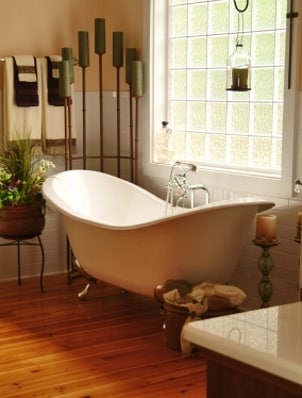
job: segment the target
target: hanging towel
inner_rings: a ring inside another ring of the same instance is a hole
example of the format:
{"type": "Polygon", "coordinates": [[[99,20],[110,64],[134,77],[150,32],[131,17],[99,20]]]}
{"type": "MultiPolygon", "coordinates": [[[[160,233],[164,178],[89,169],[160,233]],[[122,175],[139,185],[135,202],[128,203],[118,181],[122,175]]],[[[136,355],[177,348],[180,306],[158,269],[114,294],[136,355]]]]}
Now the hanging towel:
{"type": "MultiPolygon", "coordinates": [[[[49,101],[49,71],[50,73],[49,64],[49,59],[52,63],[52,80],[56,79],[57,73],[56,67],[54,67],[55,63],[60,61],[62,58],[58,55],[50,55],[41,59],[42,83],[42,107],[43,111],[42,120],[42,132],[43,148],[44,152],[50,155],[60,155],[65,153],[65,127],[64,106],[58,106],[59,99],[56,90],[53,90],[51,94],[52,100],[57,104],[51,104],[49,101]]],[[[72,143],[72,149],[74,153],[76,150],[76,133],[75,118],[74,105],[71,105],[71,121],[72,143]]],[[[71,86],[71,98],[72,104],[74,104],[74,94],[73,83],[71,86]]]]}
{"type": "Polygon", "coordinates": [[[37,65],[36,58],[31,55],[21,55],[19,56],[13,56],[14,70],[14,79],[15,99],[17,106],[23,107],[34,106],[39,106],[38,86],[37,69],[37,65]]]}
{"type": "MultiPolygon", "coordinates": [[[[15,101],[14,84],[14,72],[13,57],[6,57],[4,62],[3,85],[3,99],[4,111],[3,115],[5,140],[11,140],[17,138],[30,138],[35,145],[41,145],[41,134],[42,118],[41,105],[37,106],[17,106],[15,101]]],[[[36,76],[38,87],[38,96],[41,98],[42,93],[41,88],[42,87],[40,65],[37,59],[36,61],[36,68],[37,72],[36,76]]]]}
{"type": "Polygon", "coordinates": [[[64,106],[64,98],[60,97],[59,90],[59,64],[62,60],[62,56],[46,56],[47,66],[47,95],[48,103],[49,105],[60,106],[64,106]]]}

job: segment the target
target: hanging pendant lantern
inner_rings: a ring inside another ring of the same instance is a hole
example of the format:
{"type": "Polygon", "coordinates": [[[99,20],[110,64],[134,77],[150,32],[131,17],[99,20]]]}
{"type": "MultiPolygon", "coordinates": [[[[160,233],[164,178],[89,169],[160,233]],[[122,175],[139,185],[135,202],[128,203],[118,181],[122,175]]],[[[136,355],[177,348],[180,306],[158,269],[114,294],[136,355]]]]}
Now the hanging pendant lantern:
{"type": "Polygon", "coordinates": [[[244,51],[242,41],[244,29],[244,13],[248,8],[249,4],[249,0],[247,0],[244,8],[240,9],[237,4],[235,0],[234,1],[234,6],[238,13],[238,26],[236,42],[235,50],[232,55],[228,57],[227,62],[227,84],[226,86],[228,91],[249,91],[251,86],[250,84],[251,78],[251,60],[248,54],[244,51]]]}
{"type": "Polygon", "coordinates": [[[251,75],[250,68],[251,65],[250,58],[245,52],[242,44],[238,43],[237,42],[235,50],[231,56],[227,60],[227,90],[234,91],[246,91],[250,90],[250,79],[251,75]]]}

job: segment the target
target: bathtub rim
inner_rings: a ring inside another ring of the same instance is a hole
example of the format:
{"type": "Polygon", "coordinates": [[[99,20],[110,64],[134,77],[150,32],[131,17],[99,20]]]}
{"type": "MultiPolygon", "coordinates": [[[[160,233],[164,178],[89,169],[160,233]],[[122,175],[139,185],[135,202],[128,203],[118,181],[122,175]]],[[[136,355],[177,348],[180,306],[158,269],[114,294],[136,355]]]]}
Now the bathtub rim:
{"type": "Polygon", "coordinates": [[[74,169],[59,172],[49,176],[43,184],[42,191],[48,205],[64,215],[72,218],[81,222],[108,229],[117,230],[124,230],[144,228],[153,225],[175,219],[188,216],[193,214],[218,210],[226,207],[230,208],[238,206],[259,206],[255,213],[260,213],[269,210],[275,206],[274,202],[260,198],[250,196],[211,202],[210,203],[197,206],[192,209],[188,208],[184,209],[177,209],[177,212],[153,219],[146,222],[142,222],[126,225],[119,225],[103,223],[99,221],[95,221],[88,217],[80,216],[75,214],[72,207],[54,192],[53,187],[54,180],[59,176],[69,174],[87,173],[91,174],[100,175],[100,174],[113,179],[118,180],[119,183],[129,185],[134,189],[138,190],[146,196],[160,204],[165,212],[166,201],[143,188],[133,183],[118,177],[99,171],[83,169],[74,169]],[[56,199],[55,202],[54,195],[56,199]]]}

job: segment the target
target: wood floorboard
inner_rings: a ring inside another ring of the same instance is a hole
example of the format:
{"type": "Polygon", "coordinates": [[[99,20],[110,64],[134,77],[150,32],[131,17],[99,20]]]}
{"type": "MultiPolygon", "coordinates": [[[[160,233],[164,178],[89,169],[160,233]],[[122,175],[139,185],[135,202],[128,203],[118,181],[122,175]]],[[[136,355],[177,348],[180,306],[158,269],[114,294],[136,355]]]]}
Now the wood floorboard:
{"type": "Polygon", "coordinates": [[[0,397],[7,398],[61,397],[66,398],[158,398],[165,397],[206,398],[206,363],[198,352],[187,358],[182,358],[181,353],[167,348],[162,328],[162,318],[158,304],[155,300],[126,292],[100,282],[90,288],[86,301],[78,301],[77,294],[85,285],[84,279],[75,279],[69,286],[66,275],[53,275],[44,277],[45,294],[40,294],[38,278],[24,278],[20,286],[14,281],[0,281],[0,397]]]}

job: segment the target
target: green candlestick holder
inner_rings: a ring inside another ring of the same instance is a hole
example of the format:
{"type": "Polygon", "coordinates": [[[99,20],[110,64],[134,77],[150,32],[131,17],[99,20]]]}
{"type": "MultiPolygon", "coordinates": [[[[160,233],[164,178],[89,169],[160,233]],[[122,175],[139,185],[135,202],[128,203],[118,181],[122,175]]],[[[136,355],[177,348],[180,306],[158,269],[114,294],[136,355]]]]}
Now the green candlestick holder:
{"type": "Polygon", "coordinates": [[[258,261],[258,267],[261,272],[262,277],[258,284],[258,293],[262,300],[261,308],[269,307],[269,301],[272,295],[273,291],[273,287],[271,282],[269,278],[269,275],[273,267],[273,261],[269,252],[271,247],[279,245],[281,241],[277,240],[271,242],[267,242],[260,240],[256,239],[252,241],[256,246],[261,247],[262,253],[258,261]]]}
{"type": "MultiPolygon", "coordinates": [[[[300,260],[299,262],[299,281],[297,285],[298,293],[299,302],[300,301],[302,301],[302,284],[300,280],[301,278],[300,273],[301,275],[300,264],[300,260]]],[[[297,223],[297,235],[292,239],[299,244],[301,244],[301,223],[297,223]]]]}

